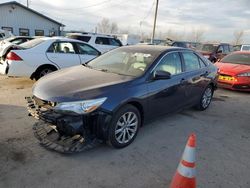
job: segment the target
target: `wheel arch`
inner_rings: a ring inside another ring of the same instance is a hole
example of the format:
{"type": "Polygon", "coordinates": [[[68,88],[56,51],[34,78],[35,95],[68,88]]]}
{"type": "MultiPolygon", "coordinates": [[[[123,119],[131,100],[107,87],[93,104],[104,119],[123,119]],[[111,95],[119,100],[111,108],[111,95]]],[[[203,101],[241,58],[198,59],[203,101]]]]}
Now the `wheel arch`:
{"type": "Polygon", "coordinates": [[[123,103],[116,108],[115,112],[116,112],[122,108],[123,107],[127,105],[131,105],[135,107],[139,110],[141,117],[141,126],[143,125],[144,121],[144,114],[145,116],[144,112],[144,108],[142,104],[136,100],[130,100],[132,101],[128,101],[123,103]]]}
{"type": "Polygon", "coordinates": [[[55,71],[59,69],[56,65],[50,64],[45,64],[41,65],[34,71],[30,77],[30,79],[32,79],[36,78],[36,73],[37,75],[38,71],[44,69],[42,68],[47,68],[48,67],[53,68],[54,72],[55,71]]]}

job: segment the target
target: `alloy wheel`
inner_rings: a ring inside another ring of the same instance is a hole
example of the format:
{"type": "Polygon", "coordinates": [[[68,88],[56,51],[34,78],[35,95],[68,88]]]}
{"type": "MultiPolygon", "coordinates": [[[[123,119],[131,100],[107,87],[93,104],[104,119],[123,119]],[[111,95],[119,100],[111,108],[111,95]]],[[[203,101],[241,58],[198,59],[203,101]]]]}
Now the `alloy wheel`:
{"type": "Polygon", "coordinates": [[[202,100],[202,106],[203,108],[207,108],[209,105],[212,99],[213,92],[211,88],[212,87],[208,87],[208,89],[207,87],[203,95],[202,100]]]}
{"type": "Polygon", "coordinates": [[[116,124],[115,133],[115,137],[116,141],[120,143],[120,144],[124,144],[129,142],[135,135],[137,131],[138,127],[138,119],[137,115],[133,112],[127,112],[121,116],[118,120],[116,124]]]}

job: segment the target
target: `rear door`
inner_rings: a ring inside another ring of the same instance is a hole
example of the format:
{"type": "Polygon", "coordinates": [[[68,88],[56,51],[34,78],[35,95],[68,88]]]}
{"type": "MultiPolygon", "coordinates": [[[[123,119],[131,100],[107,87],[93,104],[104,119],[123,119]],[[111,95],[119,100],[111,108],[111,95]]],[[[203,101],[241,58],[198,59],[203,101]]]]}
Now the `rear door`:
{"type": "Polygon", "coordinates": [[[76,52],[76,50],[73,44],[73,43],[66,41],[57,41],[59,42],[54,42],[47,51],[46,54],[48,59],[52,62],[59,66],[60,68],[64,68],[72,66],[78,65],[81,63],[79,55],[76,52]]]}
{"type": "Polygon", "coordinates": [[[165,71],[171,73],[171,78],[162,80],[150,80],[147,85],[148,87],[148,106],[149,110],[152,115],[159,115],[173,111],[174,111],[183,106],[184,106],[186,100],[185,93],[186,83],[182,81],[185,76],[183,72],[182,64],[180,54],[177,52],[169,52],[162,58],[158,64],[152,71],[152,73],[157,70],[165,71]]]}
{"type": "Polygon", "coordinates": [[[199,56],[192,51],[185,51],[181,52],[184,64],[185,77],[183,81],[184,82],[186,83],[185,94],[187,100],[187,104],[193,104],[197,103],[200,99],[201,95],[203,91],[207,85],[209,80],[208,81],[207,77],[209,74],[208,70],[206,66],[207,66],[199,56]]]}
{"type": "Polygon", "coordinates": [[[99,55],[101,53],[89,45],[88,44],[80,43],[75,43],[76,49],[77,49],[77,53],[79,54],[81,62],[81,64],[85,63],[93,59],[99,55]]]}

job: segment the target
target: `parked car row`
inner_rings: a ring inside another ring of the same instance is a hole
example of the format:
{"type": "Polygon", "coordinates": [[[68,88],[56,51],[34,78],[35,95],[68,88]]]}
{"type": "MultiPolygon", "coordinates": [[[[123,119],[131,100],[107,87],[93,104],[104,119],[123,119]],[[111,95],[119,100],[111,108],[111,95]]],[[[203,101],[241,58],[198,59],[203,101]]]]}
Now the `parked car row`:
{"type": "Polygon", "coordinates": [[[6,51],[6,54],[2,54],[2,57],[0,67],[0,73],[5,74],[9,76],[20,76],[29,77],[37,80],[43,76],[53,71],[64,68],[77,65],[83,64],[87,62],[101,54],[101,52],[96,49],[88,44],[77,40],[67,38],[59,37],[46,37],[42,38],[38,38],[24,43],[18,46],[15,46],[10,52],[6,51]]]}
{"type": "Polygon", "coordinates": [[[62,37],[52,37],[37,38],[35,39],[31,37],[13,37],[6,39],[0,43],[0,73],[5,74],[9,76],[20,76],[29,77],[37,80],[43,76],[54,71],[64,68],[77,65],[86,63],[99,55],[117,47],[121,46],[120,41],[113,36],[89,33],[69,33],[68,38],[62,37]]]}

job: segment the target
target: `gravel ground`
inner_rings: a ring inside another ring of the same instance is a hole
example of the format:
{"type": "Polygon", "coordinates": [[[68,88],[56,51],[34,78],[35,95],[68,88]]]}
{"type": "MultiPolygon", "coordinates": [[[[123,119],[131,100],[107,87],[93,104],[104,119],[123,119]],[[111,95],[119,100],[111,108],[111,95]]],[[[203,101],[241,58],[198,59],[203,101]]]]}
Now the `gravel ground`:
{"type": "Polygon", "coordinates": [[[24,97],[31,95],[31,87],[34,82],[24,78],[8,78],[0,75],[0,187],[54,187],[115,188],[119,187],[130,188],[144,188],[151,187],[163,188],[168,187],[177,167],[186,143],[189,134],[195,132],[197,136],[197,182],[199,188],[245,188],[250,187],[250,109],[250,94],[230,91],[220,89],[216,91],[214,99],[208,111],[199,112],[192,109],[185,110],[179,113],[164,116],[152,121],[141,128],[137,138],[129,147],[120,150],[114,149],[106,145],[102,145],[89,151],[71,155],[64,155],[44,149],[33,136],[32,127],[35,120],[27,115],[24,97]]]}

